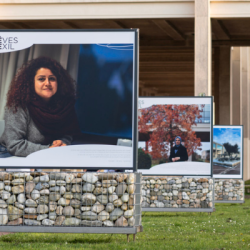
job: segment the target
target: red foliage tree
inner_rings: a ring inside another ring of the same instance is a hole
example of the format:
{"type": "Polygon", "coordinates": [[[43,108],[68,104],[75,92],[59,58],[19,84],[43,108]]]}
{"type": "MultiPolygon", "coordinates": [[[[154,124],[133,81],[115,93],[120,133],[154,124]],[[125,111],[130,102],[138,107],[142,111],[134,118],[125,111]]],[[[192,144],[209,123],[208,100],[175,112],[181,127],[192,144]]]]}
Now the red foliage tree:
{"type": "Polygon", "coordinates": [[[146,108],[140,110],[141,114],[138,120],[138,128],[139,132],[144,133],[150,133],[150,138],[148,142],[148,147],[151,147],[152,151],[150,151],[146,148],[145,152],[150,154],[154,160],[155,159],[168,158],[170,153],[170,145],[173,146],[173,143],[176,136],[180,136],[181,137],[185,147],[187,148],[188,156],[192,155],[193,151],[200,150],[201,142],[200,138],[197,138],[195,133],[192,129],[192,125],[196,125],[195,120],[201,118],[200,114],[203,110],[200,110],[198,105],[153,105],[152,107],[146,108]]]}

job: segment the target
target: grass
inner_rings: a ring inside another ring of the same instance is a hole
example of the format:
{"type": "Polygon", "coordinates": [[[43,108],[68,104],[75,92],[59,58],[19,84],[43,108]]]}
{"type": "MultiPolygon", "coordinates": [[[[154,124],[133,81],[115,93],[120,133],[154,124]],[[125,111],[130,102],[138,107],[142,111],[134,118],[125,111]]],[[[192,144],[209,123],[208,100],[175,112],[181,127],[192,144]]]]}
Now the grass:
{"type": "Polygon", "coordinates": [[[216,211],[210,215],[207,213],[170,213],[162,212],[156,213],[143,212],[142,217],[143,232],[136,235],[136,241],[132,243],[132,236],[130,236],[131,242],[127,244],[126,235],[110,235],[106,234],[102,235],[86,234],[59,234],[37,233],[32,234],[24,233],[9,234],[0,237],[0,249],[58,249],[62,250],[65,249],[121,249],[141,249],[145,250],[164,249],[250,249],[250,200],[246,200],[246,203],[242,205],[238,204],[216,204],[216,211]]]}
{"type": "Polygon", "coordinates": [[[248,181],[245,181],[245,185],[250,185],[250,180],[246,180],[248,181]]]}

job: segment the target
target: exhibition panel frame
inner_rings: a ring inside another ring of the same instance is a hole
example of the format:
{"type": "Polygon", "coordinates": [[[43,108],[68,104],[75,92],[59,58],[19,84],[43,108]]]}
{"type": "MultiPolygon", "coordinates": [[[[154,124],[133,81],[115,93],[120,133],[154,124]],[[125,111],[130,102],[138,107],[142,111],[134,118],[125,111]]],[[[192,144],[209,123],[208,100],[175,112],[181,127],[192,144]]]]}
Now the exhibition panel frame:
{"type": "MultiPolygon", "coordinates": [[[[70,75],[77,83],[77,95],[75,109],[80,131],[69,147],[48,149],[44,145],[51,145],[44,141],[43,150],[32,152],[22,152],[21,158],[0,159],[0,168],[24,168],[79,169],[89,169],[93,170],[106,169],[114,169],[121,170],[130,169],[136,172],[137,152],[137,121],[138,77],[139,64],[138,57],[139,51],[138,47],[139,29],[124,29],[88,30],[80,29],[78,30],[0,30],[0,54],[1,60],[4,64],[4,55],[11,57],[11,67],[3,68],[3,78],[8,76],[8,80],[4,89],[7,95],[10,80],[14,78],[15,74],[21,74],[18,70],[21,66],[25,67],[39,57],[46,56],[58,62],[70,75]],[[102,117],[104,112],[106,116],[102,117]]],[[[0,108],[0,117],[3,117],[4,109],[0,108]]],[[[10,152],[12,156],[21,156],[14,152],[10,152]]],[[[3,145],[6,149],[8,145],[3,145]]],[[[8,124],[8,127],[14,125],[8,124]]]]}
{"type": "Polygon", "coordinates": [[[244,125],[214,125],[213,128],[213,171],[213,177],[217,179],[239,179],[243,180],[244,168],[244,125]],[[217,147],[221,147],[218,150],[217,147]],[[215,167],[218,168],[220,169],[215,169],[215,167]]]}
{"type": "MultiPolygon", "coordinates": [[[[19,123],[9,123],[2,129],[3,135],[0,146],[0,153],[8,156],[0,159],[0,167],[8,170],[0,173],[0,232],[41,232],[56,233],[135,234],[143,230],[141,223],[141,174],[137,172],[137,110],[139,73],[139,29],[99,30],[0,30],[0,59],[4,64],[6,57],[9,61],[8,67],[3,68],[2,79],[6,77],[13,78],[5,82],[6,94],[14,91],[12,87],[18,80],[17,86],[25,86],[19,83],[26,76],[34,73],[36,77],[41,68],[50,69],[49,81],[55,81],[56,87],[50,88],[52,104],[60,104],[59,94],[65,95],[65,103],[71,97],[71,102],[67,102],[63,108],[70,104],[75,112],[64,112],[74,119],[67,119],[60,125],[70,124],[65,130],[58,126],[56,130],[57,138],[53,138],[53,134],[42,127],[38,129],[45,138],[44,142],[33,142],[38,150],[25,151],[21,146],[16,152],[9,152],[11,146],[7,145],[11,140],[6,140],[7,131],[10,127],[19,130],[19,123]],[[59,130],[64,135],[77,135],[76,139],[68,143],[61,139],[63,143],[71,146],[50,148],[54,145],[54,140],[59,140],[59,130]],[[72,92],[62,91],[64,82],[60,82],[62,78],[61,72],[69,76],[72,92]],[[46,65],[35,69],[29,66],[38,65],[42,60],[49,61],[58,66],[60,70],[56,72],[46,65]],[[46,169],[58,169],[67,171],[71,169],[79,172],[56,172],[42,171],[46,169]],[[130,170],[134,173],[115,173],[119,171],[130,170]],[[92,172],[99,170],[106,172],[92,172]],[[76,87],[72,88],[74,81],[76,87]]],[[[32,106],[36,95],[40,96],[42,101],[49,99],[37,91],[36,84],[31,99],[32,106]]],[[[4,105],[0,109],[0,119],[5,116],[4,105]]],[[[33,90],[35,80],[34,76],[29,82],[33,90]]],[[[27,106],[32,119],[38,127],[30,108],[27,106]]],[[[19,140],[30,141],[27,134],[19,140]]],[[[20,104],[14,99],[14,104],[19,108],[20,104]]],[[[12,101],[7,98],[6,105],[12,101]]],[[[14,94],[26,93],[20,91],[14,94]]]]}
{"type": "Polygon", "coordinates": [[[213,128],[214,133],[213,134],[213,176],[215,179],[215,203],[241,203],[241,204],[245,202],[245,190],[243,178],[244,170],[244,125],[215,125],[213,128]]]}
{"type": "MultiPolygon", "coordinates": [[[[213,126],[212,122],[213,112],[213,97],[139,97],[138,118],[138,129],[139,135],[138,150],[141,148],[145,153],[150,155],[154,161],[153,167],[149,166],[144,168],[143,165],[139,168],[143,175],[185,176],[212,176],[212,161],[213,157],[212,150],[213,126]],[[183,159],[175,160],[172,159],[172,152],[175,151],[175,140],[178,136],[181,141],[181,150],[183,159]]],[[[138,161],[140,166],[140,157],[138,161]]]]}

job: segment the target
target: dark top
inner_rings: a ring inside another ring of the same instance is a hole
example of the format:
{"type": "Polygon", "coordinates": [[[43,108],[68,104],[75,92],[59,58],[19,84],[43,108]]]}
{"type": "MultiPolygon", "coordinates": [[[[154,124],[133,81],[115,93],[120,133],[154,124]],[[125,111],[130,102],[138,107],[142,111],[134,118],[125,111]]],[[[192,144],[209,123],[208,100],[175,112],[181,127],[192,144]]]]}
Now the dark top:
{"type": "Polygon", "coordinates": [[[187,149],[186,149],[181,143],[179,147],[177,147],[175,146],[171,148],[171,152],[170,154],[169,161],[172,162],[172,158],[179,157],[180,157],[180,160],[179,160],[175,162],[187,161],[188,159],[187,149]],[[179,150],[176,152],[175,154],[175,150],[179,150]]]}

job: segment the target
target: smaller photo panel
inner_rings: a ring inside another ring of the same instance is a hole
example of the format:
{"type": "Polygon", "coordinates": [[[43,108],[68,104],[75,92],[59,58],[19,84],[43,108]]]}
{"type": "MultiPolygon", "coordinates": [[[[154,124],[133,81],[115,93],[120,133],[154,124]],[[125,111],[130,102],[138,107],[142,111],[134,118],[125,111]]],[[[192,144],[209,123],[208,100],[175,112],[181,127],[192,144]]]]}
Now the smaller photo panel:
{"type": "Polygon", "coordinates": [[[214,126],[213,129],[213,178],[228,178],[243,179],[243,126],[233,126],[227,125],[229,126],[214,126]]]}
{"type": "Polygon", "coordinates": [[[212,176],[212,159],[211,155],[212,147],[211,143],[212,141],[212,97],[139,97],[138,120],[138,130],[139,134],[138,151],[138,169],[142,174],[165,175],[205,176],[212,176]]]}

